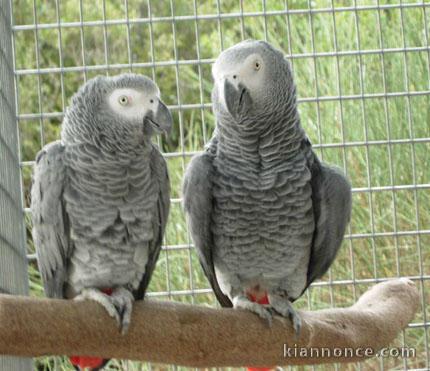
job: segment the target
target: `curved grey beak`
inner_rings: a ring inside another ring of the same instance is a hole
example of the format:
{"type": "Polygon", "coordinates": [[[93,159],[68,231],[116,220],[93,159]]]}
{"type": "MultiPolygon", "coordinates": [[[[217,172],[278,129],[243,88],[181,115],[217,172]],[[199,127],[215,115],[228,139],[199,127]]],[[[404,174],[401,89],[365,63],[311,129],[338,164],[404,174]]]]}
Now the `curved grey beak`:
{"type": "Polygon", "coordinates": [[[227,79],[224,79],[223,90],[224,100],[226,108],[231,115],[236,118],[245,113],[249,109],[252,104],[252,100],[248,90],[240,82],[237,88],[227,79]]]}
{"type": "Polygon", "coordinates": [[[157,133],[165,132],[166,134],[170,133],[173,124],[173,120],[170,111],[164,103],[160,99],[156,113],[150,112],[148,113],[145,118],[157,133]]]}

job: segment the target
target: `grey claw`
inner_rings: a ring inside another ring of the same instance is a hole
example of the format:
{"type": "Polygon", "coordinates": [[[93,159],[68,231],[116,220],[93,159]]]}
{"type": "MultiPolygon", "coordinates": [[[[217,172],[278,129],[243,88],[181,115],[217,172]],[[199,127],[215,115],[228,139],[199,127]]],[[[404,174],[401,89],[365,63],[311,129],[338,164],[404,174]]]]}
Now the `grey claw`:
{"type": "Polygon", "coordinates": [[[115,308],[116,308],[120,318],[119,323],[119,328],[122,335],[126,334],[128,330],[130,323],[131,319],[131,315],[133,304],[134,298],[130,291],[124,288],[120,287],[121,288],[116,289],[112,295],[112,298],[114,302],[115,308]]]}
{"type": "Polygon", "coordinates": [[[269,301],[273,309],[280,315],[286,318],[288,317],[292,324],[295,334],[295,340],[298,340],[301,330],[301,320],[300,316],[294,309],[290,301],[284,297],[277,295],[269,295],[269,301]]]}
{"type": "Polygon", "coordinates": [[[299,336],[300,338],[301,326],[301,319],[299,315],[294,311],[290,311],[289,313],[289,317],[293,325],[293,326],[295,333],[295,340],[298,340],[299,336]]]}
{"type": "Polygon", "coordinates": [[[273,323],[273,316],[271,312],[267,309],[263,307],[262,306],[263,311],[262,309],[261,313],[258,313],[260,317],[266,321],[268,326],[271,327],[273,323]]]}

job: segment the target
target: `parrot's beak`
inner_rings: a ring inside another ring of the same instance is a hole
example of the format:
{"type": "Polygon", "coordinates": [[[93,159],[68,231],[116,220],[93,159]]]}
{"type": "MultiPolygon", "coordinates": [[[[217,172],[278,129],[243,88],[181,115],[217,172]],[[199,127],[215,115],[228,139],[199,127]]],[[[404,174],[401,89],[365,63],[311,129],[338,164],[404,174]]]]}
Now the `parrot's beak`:
{"type": "Polygon", "coordinates": [[[222,90],[223,98],[226,110],[234,117],[237,118],[244,113],[250,108],[252,104],[252,100],[248,90],[245,86],[240,83],[238,84],[237,88],[227,79],[225,79],[222,90]]]}
{"type": "Polygon", "coordinates": [[[166,134],[170,133],[173,123],[173,119],[171,114],[169,110],[165,104],[160,100],[158,104],[157,110],[154,114],[151,110],[146,116],[145,119],[153,128],[157,133],[165,132],[166,134]]]}

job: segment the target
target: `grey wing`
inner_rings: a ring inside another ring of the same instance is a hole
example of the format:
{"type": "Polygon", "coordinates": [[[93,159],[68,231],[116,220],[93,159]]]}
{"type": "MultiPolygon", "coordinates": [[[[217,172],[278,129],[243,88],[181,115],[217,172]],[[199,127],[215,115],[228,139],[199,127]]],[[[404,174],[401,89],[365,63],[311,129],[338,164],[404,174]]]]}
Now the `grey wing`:
{"type": "Polygon", "coordinates": [[[151,154],[151,167],[153,175],[155,176],[158,184],[158,197],[154,213],[154,221],[153,225],[154,231],[154,237],[149,246],[148,261],[145,268],[145,272],[138,288],[134,293],[135,299],[139,301],[143,299],[157,262],[161,250],[162,242],[168,218],[170,206],[170,184],[166,162],[156,147],[154,147],[151,154]]]}
{"type": "Polygon", "coordinates": [[[183,204],[190,229],[191,236],[196,248],[201,265],[205,274],[208,279],[215,294],[220,304],[224,307],[232,307],[232,303],[228,297],[222,293],[216,278],[212,254],[213,248],[213,238],[210,226],[213,200],[212,195],[212,183],[213,173],[212,156],[207,152],[200,155],[194,156],[187,168],[184,178],[183,189],[182,193],[184,198],[183,204]]]}
{"type": "Polygon", "coordinates": [[[65,180],[65,167],[63,162],[64,146],[58,141],[47,145],[38,153],[34,170],[33,183],[31,191],[31,207],[33,227],[32,233],[37,255],[38,264],[43,282],[45,293],[48,297],[63,298],[63,287],[66,276],[68,259],[71,253],[70,232],[69,224],[63,201],[63,192],[65,180]]]}
{"type": "Polygon", "coordinates": [[[327,271],[334,260],[342,242],[346,227],[350,220],[351,210],[351,185],[343,173],[338,168],[330,166],[320,162],[315,155],[311,170],[312,199],[315,221],[315,228],[311,250],[310,260],[308,268],[306,288],[316,279],[321,277],[327,271]]]}

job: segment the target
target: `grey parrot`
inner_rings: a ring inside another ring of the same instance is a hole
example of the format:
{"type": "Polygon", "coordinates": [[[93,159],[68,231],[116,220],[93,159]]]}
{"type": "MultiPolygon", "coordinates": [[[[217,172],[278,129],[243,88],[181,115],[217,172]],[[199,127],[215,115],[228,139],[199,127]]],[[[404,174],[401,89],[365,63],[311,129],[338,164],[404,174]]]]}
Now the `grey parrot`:
{"type": "Polygon", "coordinates": [[[326,272],[334,260],[342,241],[346,226],[350,219],[351,207],[351,185],[341,171],[320,161],[316,155],[301,125],[296,102],[296,89],[289,64],[283,53],[264,41],[246,40],[222,52],[213,65],[214,88],[212,92],[213,109],[217,123],[214,135],[204,152],[193,157],[185,173],[183,185],[183,204],[192,237],[203,269],[220,304],[225,307],[244,308],[256,313],[270,323],[274,313],[291,319],[296,333],[300,332],[301,320],[291,303],[301,296],[309,285],[326,272]]]}
{"type": "Polygon", "coordinates": [[[31,192],[32,231],[40,271],[46,295],[52,298],[91,299],[101,304],[118,323],[123,333],[127,331],[130,321],[133,301],[143,299],[159,254],[170,207],[170,187],[166,164],[159,150],[150,140],[154,133],[170,130],[172,123],[172,117],[168,109],[161,100],[159,88],[147,77],[135,74],[124,74],[113,77],[97,77],[84,84],[73,97],[62,124],[61,140],[46,145],[37,155],[31,192]]]}

